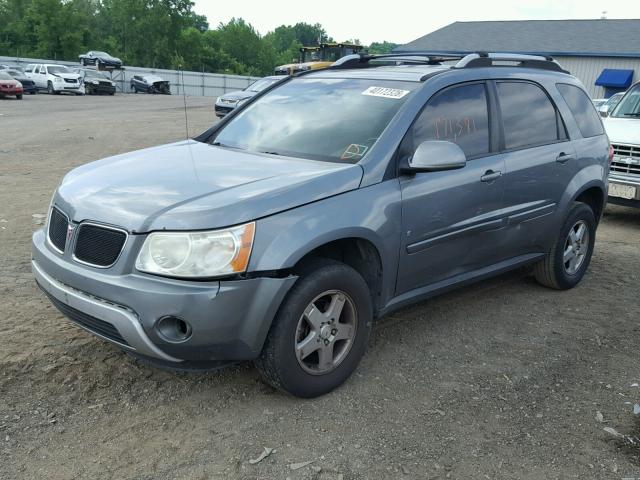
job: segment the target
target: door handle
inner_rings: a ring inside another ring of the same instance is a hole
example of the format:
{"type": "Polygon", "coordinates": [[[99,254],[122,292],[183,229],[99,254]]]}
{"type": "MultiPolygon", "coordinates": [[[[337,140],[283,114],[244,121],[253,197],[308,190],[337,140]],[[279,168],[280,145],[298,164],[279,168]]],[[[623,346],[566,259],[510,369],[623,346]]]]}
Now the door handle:
{"type": "Polygon", "coordinates": [[[571,154],[567,154],[563,152],[561,152],[556,158],[556,162],[565,164],[566,162],[575,157],[571,154]]]}
{"type": "Polygon", "coordinates": [[[481,176],[481,181],[484,182],[492,182],[496,180],[501,177],[502,173],[503,172],[499,171],[487,170],[484,175],[481,176]]]}

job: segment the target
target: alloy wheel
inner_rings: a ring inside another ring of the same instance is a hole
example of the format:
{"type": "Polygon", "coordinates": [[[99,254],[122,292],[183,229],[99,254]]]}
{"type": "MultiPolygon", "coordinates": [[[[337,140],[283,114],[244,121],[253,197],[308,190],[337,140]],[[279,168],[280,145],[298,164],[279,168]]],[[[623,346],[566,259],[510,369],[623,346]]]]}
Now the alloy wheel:
{"type": "Polygon", "coordinates": [[[590,237],[588,225],[584,220],[578,220],[570,230],[565,241],[563,257],[563,262],[566,273],[570,275],[575,275],[583,264],[588,252],[590,237]]]}
{"type": "Polygon", "coordinates": [[[305,309],[298,322],[295,339],[295,353],[299,364],[306,372],[315,375],[323,375],[335,369],[347,356],[354,342],[357,326],[357,313],[354,302],[345,292],[338,290],[330,290],[322,293],[312,300],[305,309]]]}

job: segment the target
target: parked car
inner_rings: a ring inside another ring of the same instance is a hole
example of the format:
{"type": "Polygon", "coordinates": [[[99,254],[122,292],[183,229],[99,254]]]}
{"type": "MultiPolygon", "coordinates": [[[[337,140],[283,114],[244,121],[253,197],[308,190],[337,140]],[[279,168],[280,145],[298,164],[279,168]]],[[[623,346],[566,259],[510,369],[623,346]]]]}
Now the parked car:
{"type": "Polygon", "coordinates": [[[596,109],[598,109],[607,102],[608,99],[600,98],[602,99],[592,99],[592,102],[596,109]]]}
{"type": "Polygon", "coordinates": [[[83,66],[88,66],[93,65],[101,69],[122,69],[122,63],[121,59],[112,56],[105,52],[99,51],[90,51],[86,53],[79,55],[80,64],[83,66]]]}
{"type": "Polygon", "coordinates": [[[618,92],[605,101],[602,105],[598,107],[599,114],[603,117],[607,117],[609,113],[615,108],[622,98],[626,92],[618,92]]]}
{"type": "Polygon", "coordinates": [[[79,68],[74,71],[79,74],[83,85],[85,94],[89,95],[96,94],[103,94],[114,95],[116,91],[116,83],[113,81],[104,74],[96,70],[79,68]]]}
{"type": "Polygon", "coordinates": [[[275,83],[282,80],[284,76],[278,75],[280,76],[268,76],[258,80],[243,90],[229,92],[222,95],[217,98],[215,104],[215,114],[220,118],[225,116],[238,106],[275,83]]]}
{"type": "Polygon", "coordinates": [[[608,196],[609,203],[640,208],[640,82],[631,87],[604,121],[605,127],[613,147],[614,154],[610,170],[608,196]]]}
{"type": "Polygon", "coordinates": [[[17,100],[21,100],[23,95],[23,88],[21,83],[15,79],[10,75],[4,71],[0,71],[0,98],[4,98],[7,96],[15,96],[17,100]]]}
{"type": "Polygon", "coordinates": [[[16,80],[20,82],[23,88],[23,93],[33,94],[37,94],[37,89],[35,85],[34,81],[29,78],[24,71],[16,67],[2,70],[2,72],[7,74],[16,80]]]}
{"type": "Polygon", "coordinates": [[[169,81],[165,81],[161,77],[154,75],[136,75],[131,78],[130,83],[131,90],[135,93],[144,92],[142,93],[159,94],[171,94],[169,81]]]}
{"type": "Polygon", "coordinates": [[[45,90],[50,94],[59,94],[63,92],[73,93],[77,95],[83,95],[82,85],[80,81],[80,75],[74,72],[66,66],[53,64],[34,64],[31,70],[26,71],[29,78],[34,81],[37,88],[41,90],[45,90]]]}
{"type": "Polygon", "coordinates": [[[197,138],[121,155],[81,166],[66,175],[52,198],[46,226],[33,235],[32,267],[36,280],[57,308],[77,324],[135,356],[160,366],[185,369],[252,360],[267,383],[297,396],[312,397],[326,393],[346,381],[363,356],[374,320],[397,309],[458,286],[531,263],[538,283],[558,290],[569,289],[580,283],[590,262],[598,223],[605,203],[610,146],[600,118],[580,82],[547,57],[471,53],[453,67],[426,56],[410,65],[380,65],[380,57],[352,55],[327,68],[290,77],[243,103],[228,121],[218,122],[197,138]]]}

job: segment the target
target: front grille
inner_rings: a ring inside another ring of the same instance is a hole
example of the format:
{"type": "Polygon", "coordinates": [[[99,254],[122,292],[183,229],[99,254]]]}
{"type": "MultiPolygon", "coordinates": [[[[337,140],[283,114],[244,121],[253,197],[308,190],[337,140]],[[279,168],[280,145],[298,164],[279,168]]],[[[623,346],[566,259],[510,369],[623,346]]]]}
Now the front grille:
{"type": "Polygon", "coordinates": [[[114,325],[108,322],[96,318],[78,310],[58,300],[43,289],[56,308],[64,315],[72,321],[92,332],[99,335],[126,346],[130,346],[121,335],[114,325]]]}
{"type": "Polygon", "coordinates": [[[220,106],[216,105],[215,107],[215,111],[217,112],[224,113],[228,113],[232,111],[233,109],[234,108],[220,106]]]}
{"type": "Polygon", "coordinates": [[[636,175],[640,175],[640,146],[613,144],[614,154],[614,159],[610,167],[611,172],[636,175]]]}
{"type": "Polygon", "coordinates": [[[29,80],[20,80],[20,81],[22,84],[24,88],[26,86],[29,87],[34,85],[34,82],[29,80]]]}
{"type": "Polygon", "coordinates": [[[77,80],[76,79],[64,78],[65,82],[70,83],[77,83],[77,80]]]}
{"type": "Polygon", "coordinates": [[[68,226],[68,219],[61,211],[54,207],[52,209],[49,221],[48,233],[49,239],[55,248],[62,252],[65,251],[68,226]]]}
{"type": "Polygon", "coordinates": [[[94,266],[103,267],[108,267],[114,264],[119,256],[124,246],[127,234],[123,231],[91,224],[80,224],[77,236],[74,255],[77,260],[94,266]]]}

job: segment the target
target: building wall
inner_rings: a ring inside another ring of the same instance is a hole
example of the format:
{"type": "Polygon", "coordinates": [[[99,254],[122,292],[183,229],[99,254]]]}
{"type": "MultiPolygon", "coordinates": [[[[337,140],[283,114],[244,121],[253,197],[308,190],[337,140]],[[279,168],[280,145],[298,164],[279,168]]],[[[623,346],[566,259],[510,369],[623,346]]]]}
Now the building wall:
{"type": "Polygon", "coordinates": [[[597,86],[594,83],[604,68],[620,69],[629,69],[634,70],[633,83],[640,81],[640,58],[597,57],[564,57],[556,56],[555,59],[566,69],[583,82],[592,98],[605,98],[605,87],[597,86]]]}

